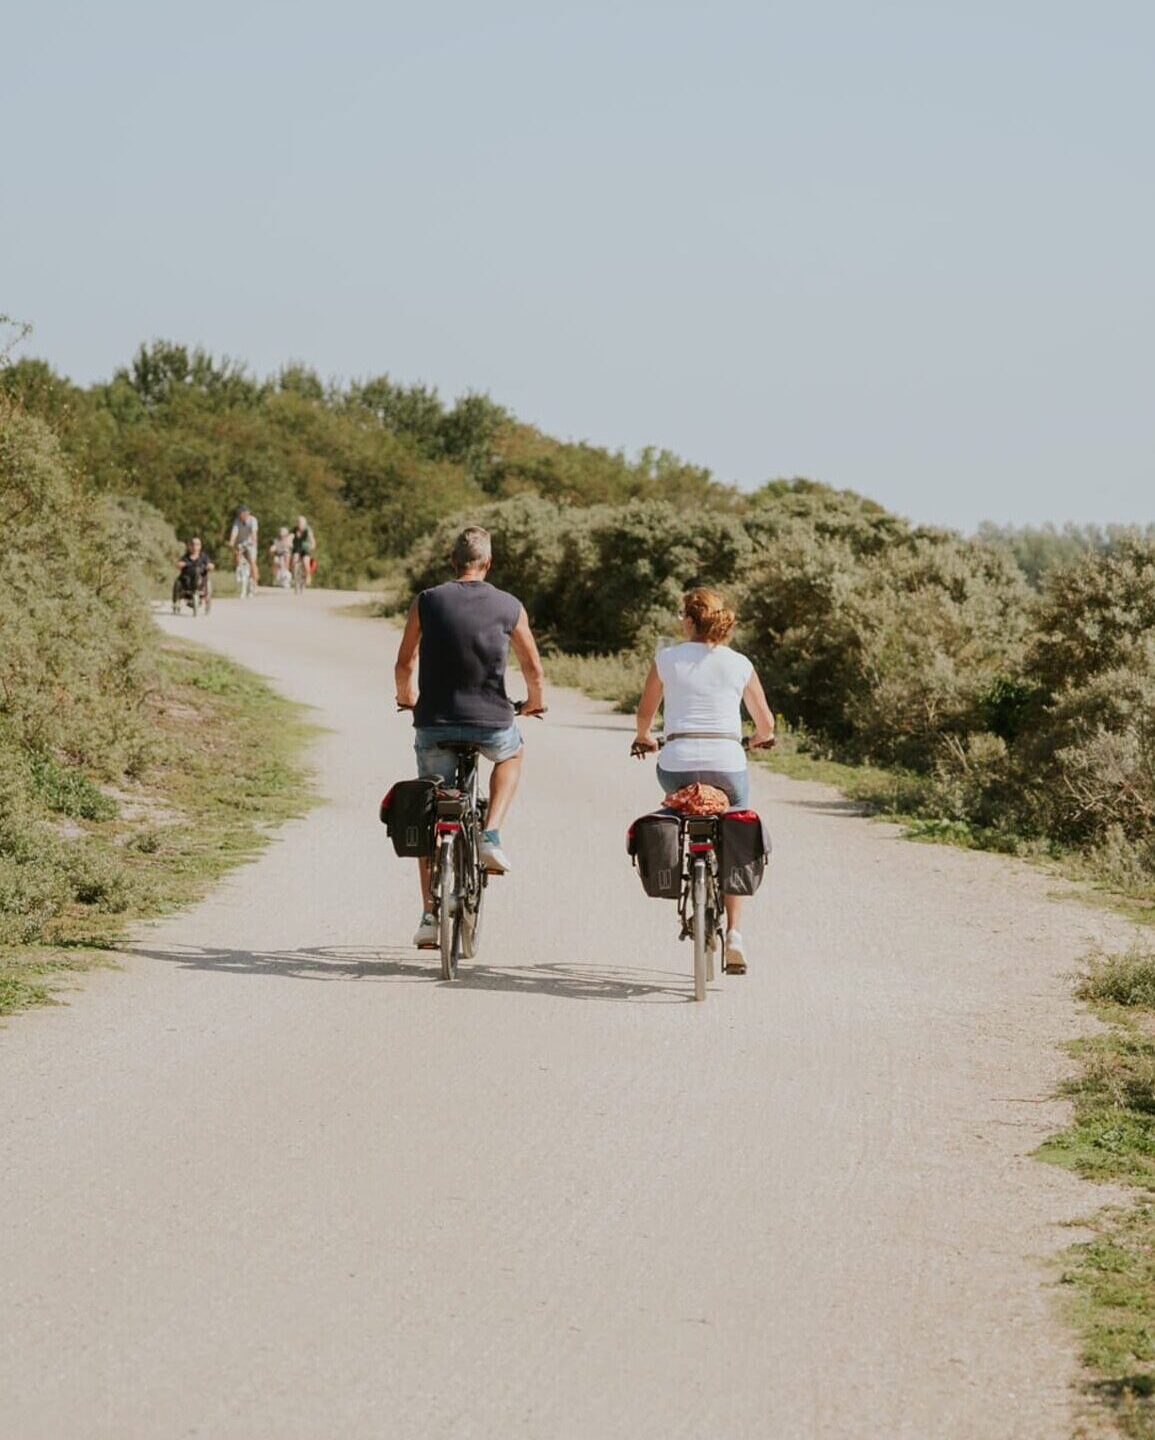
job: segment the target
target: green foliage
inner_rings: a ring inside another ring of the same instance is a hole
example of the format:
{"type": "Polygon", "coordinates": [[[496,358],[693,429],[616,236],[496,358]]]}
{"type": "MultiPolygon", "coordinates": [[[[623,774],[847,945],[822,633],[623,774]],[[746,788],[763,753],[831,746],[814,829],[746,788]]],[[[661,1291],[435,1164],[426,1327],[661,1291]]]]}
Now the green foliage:
{"type": "Polygon", "coordinates": [[[760,543],[742,581],[742,635],[776,707],[842,756],[927,771],[950,758],[965,764],[965,740],[983,725],[983,705],[998,677],[1017,662],[1026,625],[1024,584],[1009,563],[995,552],[947,533],[915,529],[868,504],[807,489],[769,495],[749,527],[760,543]]]}
{"type": "Polygon", "coordinates": [[[50,811],[71,818],[97,821],[115,818],[118,809],[116,802],[103,792],[85,775],[77,769],[63,766],[49,754],[34,751],[29,760],[30,776],[34,793],[50,811]]]}
{"type": "Polygon", "coordinates": [[[1077,990],[1079,998],[1093,1002],[1117,1005],[1129,1008],[1144,1008],[1155,1012],[1155,954],[1136,946],[1120,954],[1098,956],[1093,959],[1077,990]]]}
{"type": "Polygon", "coordinates": [[[609,679],[607,668],[632,675],[676,625],[681,591],[702,582],[727,590],[740,614],[736,642],[754,658],[773,704],[816,754],[916,777],[911,808],[928,834],[976,835],[1008,849],[1014,839],[1080,848],[1098,879],[1141,892],[1155,877],[1155,560],[1155,535],[1110,528],[983,529],[976,540],[912,525],[865,498],[805,479],[773,480],[746,497],[668,452],[649,448],[636,457],[550,438],[479,393],[446,404],[433,388],[380,376],[341,387],[296,363],[263,380],[236,362],[163,340],[144,347],[108,383],[81,390],[33,359],[0,367],[4,415],[49,418],[61,439],[48,462],[26,438],[25,495],[1,496],[23,555],[22,506],[33,529],[67,537],[98,527],[103,544],[53,547],[31,562],[0,558],[0,686],[11,687],[4,714],[27,743],[86,767],[126,763],[134,744],[130,705],[115,711],[99,699],[126,666],[128,697],[147,689],[140,614],[120,611],[91,651],[82,638],[123,587],[121,556],[132,553],[138,577],[172,574],[171,523],[218,558],[237,503],[248,502],[266,533],[304,512],[318,533],[321,583],[343,586],[405,573],[415,589],[441,580],[451,533],[470,520],[495,531],[495,580],[520,595],[546,648],[591,659],[582,671],[592,686],[632,695],[636,683],[609,679]],[[51,488],[66,458],[91,477],[100,497],[51,488]]]}
{"type": "MultiPolygon", "coordinates": [[[[138,707],[152,680],[155,643],[144,600],[145,587],[160,557],[139,545],[125,553],[118,514],[103,502],[95,504],[68,464],[54,435],[43,423],[0,401],[0,522],[6,541],[0,552],[0,719],[9,742],[109,774],[130,766],[147,745],[148,733],[138,707]]],[[[170,553],[176,542],[166,532],[170,553]]]]}
{"type": "MultiPolygon", "coordinates": [[[[681,594],[688,586],[708,580],[722,585],[735,578],[752,545],[739,520],[724,512],[681,510],[664,501],[640,500],[617,506],[573,507],[526,495],[479,509],[470,518],[494,531],[494,580],[522,598],[545,644],[584,655],[651,646],[660,635],[676,630],[681,594]]],[[[443,524],[410,555],[409,576],[415,591],[437,583],[449,576],[447,554],[460,522],[443,524]]]]}
{"type": "Polygon", "coordinates": [[[107,492],[141,496],[185,537],[199,534],[211,559],[218,559],[237,504],[247,502],[261,521],[264,534],[304,513],[318,534],[318,577],[324,585],[349,586],[377,577],[448,516],[464,516],[486,502],[535,493],[579,505],[661,497],[683,507],[708,497],[725,508],[738,504],[736,494],[665,451],[646,450],[635,460],[588,445],[561,443],[518,421],[485,394],[467,393],[448,405],[428,386],[398,384],[385,375],[348,386],[327,385],[303,364],[286,365],[273,379],[258,379],[239,363],[165,340],[143,347],[108,383],[81,390],[55,374],[40,360],[23,360],[0,371],[0,393],[54,425],[72,458],[107,492]]]}
{"type": "Polygon", "coordinates": [[[1150,1025],[1155,1013],[1155,955],[1136,947],[1124,954],[1093,957],[1078,989],[1079,996],[1095,1005],[1104,1028],[1073,1047],[1081,1069],[1064,1089],[1073,1102],[1073,1122],[1041,1147],[1039,1157],[1069,1167],[1089,1178],[1137,1187],[1130,1204],[1110,1206],[1086,1222],[1092,1238],[1069,1248],[1062,1277],[1068,1298],[1068,1310],[1082,1337],[1084,1361],[1093,1376],[1088,1392],[1107,1409],[1121,1433],[1139,1440],[1155,1440],[1155,1204],[1155,1046],[1150,1025]]]}
{"type": "Polygon", "coordinates": [[[1016,741],[1016,757],[1025,789],[1028,775],[1034,785],[1024,804],[1024,815],[1038,830],[1089,848],[1122,842],[1132,847],[1141,867],[1155,871],[1155,542],[1129,538],[1107,555],[1089,557],[1068,569],[1055,572],[1046,583],[1021,673],[1042,697],[1031,724],[1016,741]]]}
{"type": "Polygon", "coordinates": [[[978,539],[1011,554],[1032,587],[1038,589],[1052,571],[1068,568],[1090,556],[1108,554],[1120,543],[1130,538],[1155,539],[1155,525],[1142,528],[1121,526],[1078,526],[1069,524],[1059,529],[1053,525],[1013,527],[984,522],[979,528],[978,539]]]}
{"type": "Polygon", "coordinates": [[[66,460],[52,431],[4,398],[0,400],[0,520],[6,539],[0,554],[0,945],[27,944],[40,938],[74,906],[112,914],[128,905],[134,886],[117,861],[95,851],[75,824],[111,822],[119,807],[96,783],[137,774],[153,747],[153,733],[143,709],[156,680],[156,637],[145,606],[146,588],[176,544],[170,529],[143,503],[92,495],[66,460]]]}

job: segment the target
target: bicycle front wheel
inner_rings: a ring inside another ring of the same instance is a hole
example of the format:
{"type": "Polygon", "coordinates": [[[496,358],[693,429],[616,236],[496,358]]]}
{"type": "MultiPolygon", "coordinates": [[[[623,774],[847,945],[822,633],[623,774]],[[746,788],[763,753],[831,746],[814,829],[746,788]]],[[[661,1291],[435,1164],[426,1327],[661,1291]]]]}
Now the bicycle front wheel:
{"type": "Polygon", "coordinates": [[[706,997],[707,974],[706,897],[706,868],[704,859],[699,858],[694,861],[692,876],[692,932],[694,956],[694,997],[696,1001],[704,1001],[706,997]]]}

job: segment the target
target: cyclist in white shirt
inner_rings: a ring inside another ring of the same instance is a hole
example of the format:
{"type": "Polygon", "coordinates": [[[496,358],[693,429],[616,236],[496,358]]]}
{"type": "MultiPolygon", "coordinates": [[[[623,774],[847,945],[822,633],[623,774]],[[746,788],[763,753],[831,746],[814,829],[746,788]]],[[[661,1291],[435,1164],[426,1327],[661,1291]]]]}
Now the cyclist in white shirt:
{"type": "MultiPolygon", "coordinates": [[[[665,743],[656,773],[665,795],[696,781],[722,789],[735,807],[746,805],[749,794],[746,754],[741,744],[741,707],[744,702],[756,728],[751,745],[756,748],[774,741],[775,720],[751,660],[726,645],[736,620],[717,591],[698,586],[684,595],[682,621],[686,641],[660,649],[647,677],[636,718],[637,746],[652,752],[659,748],[651,729],[659,706],[664,704],[665,743]]],[[[742,896],[725,896],[728,924],[726,968],[740,973],[745,970],[745,950],[739,927],[742,896]]]]}

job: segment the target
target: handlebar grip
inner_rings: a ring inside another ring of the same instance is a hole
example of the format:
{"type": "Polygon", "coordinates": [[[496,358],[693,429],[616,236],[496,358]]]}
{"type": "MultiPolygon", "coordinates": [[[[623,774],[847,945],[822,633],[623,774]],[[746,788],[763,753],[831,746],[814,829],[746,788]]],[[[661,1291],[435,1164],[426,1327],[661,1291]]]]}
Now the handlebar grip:
{"type": "Polygon", "coordinates": [[[664,737],[655,737],[656,747],[653,751],[644,747],[636,740],[631,743],[630,752],[631,758],[645,758],[647,755],[659,753],[665,742],[664,737]]]}

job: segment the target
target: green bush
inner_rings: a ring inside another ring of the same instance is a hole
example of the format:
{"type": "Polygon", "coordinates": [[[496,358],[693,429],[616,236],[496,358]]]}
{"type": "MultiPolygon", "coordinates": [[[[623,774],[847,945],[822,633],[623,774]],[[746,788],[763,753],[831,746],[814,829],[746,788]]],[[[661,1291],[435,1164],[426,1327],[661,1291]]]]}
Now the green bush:
{"type": "Polygon", "coordinates": [[[136,772],[151,749],[152,735],[143,711],[146,697],[157,682],[157,636],[145,604],[149,587],[170,570],[177,541],[170,528],[142,501],[93,494],[66,459],[55,436],[44,423],[0,397],[0,522],[6,541],[0,552],[0,945],[26,945],[43,937],[57,917],[73,905],[115,914],[126,907],[132,888],[119,856],[95,849],[77,827],[113,821],[118,806],[98,785],[136,772]]]}
{"type": "Polygon", "coordinates": [[[831,527],[796,514],[778,520],[747,566],[742,583],[740,639],[758,667],[772,704],[841,757],[906,767],[924,772],[963,757],[970,734],[987,728],[983,707],[997,679],[1018,663],[1026,627],[1026,586],[1008,559],[986,548],[939,531],[913,530],[890,518],[844,516],[846,523],[831,527]]]}
{"type": "MultiPolygon", "coordinates": [[[[661,501],[637,500],[618,506],[573,507],[526,495],[480,509],[467,518],[492,530],[494,550],[493,582],[522,598],[538,636],[546,645],[585,655],[652,647],[658,636],[676,631],[681,594],[696,583],[726,584],[734,579],[753,545],[738,518],[724,511],[690,512],[661,501]]],[[[407,571],[414,591],[449,578],[448,552],[462,520],[444,524],[411,553],[407,571]]]]}
{"type": "Polygon", "coordinates": [[[1023,676],[1038,694],[1029,725],[1023,728],[1015,747],[1025,818],[1037,830],[1089,848],[1131,846],[1141,867],[1155,869],[1155,541],[1131,538],[1105,556],[1091,556],[1048,577],[1023,666],[1023,676]]]}

